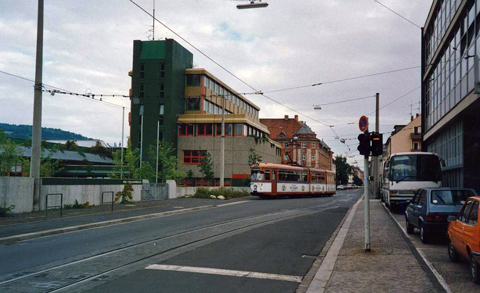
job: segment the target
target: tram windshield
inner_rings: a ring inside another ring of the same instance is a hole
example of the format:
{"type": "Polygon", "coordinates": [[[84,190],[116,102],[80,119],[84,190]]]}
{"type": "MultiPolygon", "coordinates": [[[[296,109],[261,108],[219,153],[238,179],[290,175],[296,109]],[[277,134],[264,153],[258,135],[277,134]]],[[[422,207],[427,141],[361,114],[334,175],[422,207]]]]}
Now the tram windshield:
{"type": "Polygon", "coordinates": [[[264,172],[258,171],[252,171],[251,178],[251,180],[255,181],[259,181],[264,180],[264,172]]]}

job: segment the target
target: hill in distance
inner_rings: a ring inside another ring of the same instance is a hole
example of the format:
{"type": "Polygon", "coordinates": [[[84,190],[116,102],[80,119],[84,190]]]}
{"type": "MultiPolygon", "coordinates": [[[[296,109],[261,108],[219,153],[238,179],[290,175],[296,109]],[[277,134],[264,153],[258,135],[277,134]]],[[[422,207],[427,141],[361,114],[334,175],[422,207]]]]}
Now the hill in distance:
{"type": "MultiPolygon", "coordinates": [[[[42,140],[90,140],[92,139],[79,134],[54,128],[48,128],[42,127],[42,140]]],[[[5,133],[6,137],[12,138],[27,139],[31,139],[32,135],[32,125],[18,125],[12,124],[0,123],[0,127],[5,133]]]]}

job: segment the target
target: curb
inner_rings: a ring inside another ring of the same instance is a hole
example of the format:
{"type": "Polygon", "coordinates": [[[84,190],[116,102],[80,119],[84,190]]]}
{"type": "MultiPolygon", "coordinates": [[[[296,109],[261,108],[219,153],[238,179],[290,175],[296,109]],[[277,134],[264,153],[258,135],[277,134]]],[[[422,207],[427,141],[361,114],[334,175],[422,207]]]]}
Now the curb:
{"type": "Polygon", "coordinates": [[[361,196],[357,202],[353,206],[347,215],[345,220],[342,226],[329,249],[313,279],[308,288],[307,293],[325,292],[328,282],[334,270],[335,264],[339,253],[342,247],[347,234],[356,211],[359,205],[363,200],[364,196],[361,196]]]}
{"type": "Polygon", "coordinates": [[[14,242],[27,240],[30,239],[61,234],[71,232],[101,227],[131,222],[155,218],[163,217],[180,214],[213,208],[218,206],[212,205],[206,205],[208,206],[203,206],[172,211],[150,214],[120,219],[100,222],[94,223],[55,229],[37,232],[23,234],[11,236],[0,238],[0,244],[9,244],[14,242]]]}

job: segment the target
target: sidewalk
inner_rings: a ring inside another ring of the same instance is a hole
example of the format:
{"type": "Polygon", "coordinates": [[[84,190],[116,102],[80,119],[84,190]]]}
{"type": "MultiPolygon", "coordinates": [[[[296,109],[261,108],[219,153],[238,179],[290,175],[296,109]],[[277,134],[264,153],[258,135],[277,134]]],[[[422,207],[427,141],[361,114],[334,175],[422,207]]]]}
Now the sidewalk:
{"type": "Polygon", "coordinates": [[[365,252],[365,230],[364,201],[362,198],[352,210],[334,241],[309,287],[308,292],[446,292],[410,242],[405,236],[379,200],[370,200],[370,235],[371,251],[365,252]]]}

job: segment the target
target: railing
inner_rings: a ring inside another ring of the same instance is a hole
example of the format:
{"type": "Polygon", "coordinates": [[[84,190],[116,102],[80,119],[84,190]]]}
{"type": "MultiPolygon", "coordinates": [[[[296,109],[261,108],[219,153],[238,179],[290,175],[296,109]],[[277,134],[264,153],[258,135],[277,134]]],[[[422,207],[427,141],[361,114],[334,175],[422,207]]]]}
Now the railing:
{"type": "Polygon", "coordinates": [[[51,193],[53,194],[48,194],[46,195],[45,208],[45,216],[47,219],[48,215],[48,210],[49,208],[48,203],[48,199],[49,195],[51,196],[58,195],[56,196],[60,195],[60,206],[51,206],[52,209],[60,207],[60,217],[64,216],[63,215],[63,194],[61,193],[51,193]]]}
{"type": "Polygon", "coordinates": [[[106,192],[102,192],[102,199],[101,203],[102,211],[103,213],[104,208],[104,204],[110,204],[111,202],[111,210],[113,213],[114,207],[114,192],[112,191],[104,191],[106,192]],[[111,194],[111,200],[110,202],[106,202],[104,196],[108,194],[111,194]]]}

